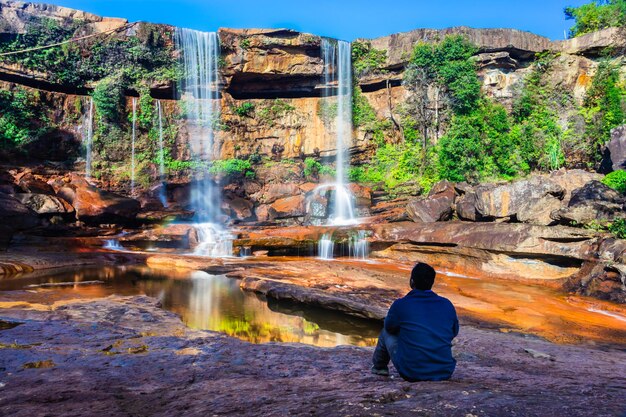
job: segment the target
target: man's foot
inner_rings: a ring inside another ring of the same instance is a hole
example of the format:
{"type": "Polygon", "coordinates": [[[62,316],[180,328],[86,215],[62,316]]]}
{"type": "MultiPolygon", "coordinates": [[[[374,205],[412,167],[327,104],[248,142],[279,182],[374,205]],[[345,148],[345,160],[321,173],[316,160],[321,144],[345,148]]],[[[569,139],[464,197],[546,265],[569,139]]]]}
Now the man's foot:
{"type": "Polygon", "coordinates": [[[374,366],[372,366],[371,369],[371,373],[382,376],[389,376],[389,369],[386,367],[381,369],[377,368],[374,366]]]}

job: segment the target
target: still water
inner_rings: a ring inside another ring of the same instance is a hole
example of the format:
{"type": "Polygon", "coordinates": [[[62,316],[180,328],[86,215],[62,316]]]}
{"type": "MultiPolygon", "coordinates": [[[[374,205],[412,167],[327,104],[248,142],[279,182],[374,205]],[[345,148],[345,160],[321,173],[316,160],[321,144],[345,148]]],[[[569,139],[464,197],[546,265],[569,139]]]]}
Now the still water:
{"type": "Polygon", "coordinates": [[[145,295],[159,299],[163,307],[179,315],[185,324],[191,328],[221,332],[253,343],[278,342],[296,342],[327,347],[346,345],[368,346],[375,344],[380,327],[375,323],[341,314],[294,304],[267,300],[260,296],[240,289],[238,280],[199,271],[167,271],[133,267],[104,267],[65,272],[31,274],[8,279],[0,280],[0,291],[4,298],[42,304],[51,304],[61,300],[105,297],[111,295],[145,295]]]}

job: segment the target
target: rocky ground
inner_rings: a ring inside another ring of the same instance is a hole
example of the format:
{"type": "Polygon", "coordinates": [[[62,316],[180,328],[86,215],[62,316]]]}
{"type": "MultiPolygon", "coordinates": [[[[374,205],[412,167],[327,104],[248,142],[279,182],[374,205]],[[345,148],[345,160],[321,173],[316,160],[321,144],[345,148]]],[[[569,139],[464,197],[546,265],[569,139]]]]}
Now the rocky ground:
{"type": "Polygon", "coordinates": [[[3,372],[0,387],[0,414],[15,416],[45,416],[242,415],[366,415],[475,416],[617,416],[624,412],[623,398],[626,393],[626,353],[622,350],[599,350],[553,344],[530,337],[485,331],[466,326],[462,328],[454,349],[459,364],[452,380],[445,382],[405,383],[394,371],[390,379],[369,374],[370,348],[341,347],[330,349],[280,344],[253,345],[215,333],[189,330],[172,314],[158,308],[154,300],[145,297],[111,298],[60,305],[46,311],[19,309],[3,310],[1,318],[24,323],[11,329],[0,331],[0,367],[3,372]]]}

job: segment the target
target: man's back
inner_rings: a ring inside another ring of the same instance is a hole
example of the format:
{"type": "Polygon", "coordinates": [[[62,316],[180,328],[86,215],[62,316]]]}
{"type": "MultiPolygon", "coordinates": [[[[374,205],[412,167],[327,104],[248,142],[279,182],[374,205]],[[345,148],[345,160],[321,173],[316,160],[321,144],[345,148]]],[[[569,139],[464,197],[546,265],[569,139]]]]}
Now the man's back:
{"type": "Polygon", "coordinates": [[[458,334],[459,326],[455,309],[450,301],[430,291],[413,290],[404,297],[395,301],[391,307],[385,320],[385,328],[389,333],[398,337],[397,350],[393,356],[393,362],[401,376],[408,381],[426,380],[444,380],[450,378],[455,368],[456,362],[452,356],[451,349],[453,339],[458,334]]]}

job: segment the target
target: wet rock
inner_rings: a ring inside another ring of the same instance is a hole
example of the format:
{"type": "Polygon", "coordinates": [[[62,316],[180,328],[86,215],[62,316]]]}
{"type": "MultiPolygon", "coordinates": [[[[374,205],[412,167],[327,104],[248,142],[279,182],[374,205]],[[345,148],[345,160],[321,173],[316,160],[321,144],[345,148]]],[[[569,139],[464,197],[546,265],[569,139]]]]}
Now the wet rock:
{"type": "Polygon", "coordinates": [[[259,222],[265,222],[270,221],[276,218],[276,214],[270,205],[266,204],[265,204],[258,206],[255,211],[257,218],[259,222]]]}
{"type": "Polygon", "coordinates": [[[50,195],[28,193],[30,194],[16,194],[15,198],[35,212],[42,215],[64,215],[74,213],[74,209],[68,202],[61,198],[50,195]]]}
{"type": "Polygon", "coordinates": [[[83,178],[75,174],[71,174],[71,181],[59,190],[58,195],[72,204],[76,211],[78,219],[92,224],[111,223],[115,223],[126,224],[134,221],[140,209],[140,203],[136,200],[118,195],[113,193],[101,190],[91,185],[83,178]]]}
{"type": "Polygon", "coordinates": [[[442,181],[434,186],[428,197],[411,200],[406,208],[407,214],[413,221],[418,222],[430,223],[449,220],[452,216],[454,203],[456,195],[454,185],[446,181],[442,181]]]}
{"type": "Polygon", "coordinates": [[[18,183],[19,188],[21,189],[23,193],[39,194],[48,195],[54,195],[55,191],[53,187],[46,182],[42,180],[37,178],[31,173],[27,173],[20,177],[18,183]]]}
{"type": "Polygon", "coordinates": [[[623,125],[616,128],[611,131],[611,139],[606,146],[606,154],[605,156],[607,160],[605,164],[610,166],[611,170],[621,170],[626,169],[626,125],[623,125]]]}
{"type": "Polygon", "coordinates": [[[372,204],[372,192],[370,188],[354,183],[350,183],[347,187],[355,199],[355,204],[357,208],[370,208],[372,204]]]}
{"type": "Polygon", "coordinates": [[[626,199],[616,191],[598,181],[593,181],[574,191],[567,207],[559,210],[554,213],[554,218],[562,222],[586,225],[595,222],[604,222],[611,221],[617,218],[625,218],[626,214],[624,211],[626,199]]]}
{"type": "Polygon", "coordinates": [[[183,249],[192,249],[197,245],[198,241],[197,231],[191,224],[171,224],[169,225],[148,230],[135,234],[125,236],[119,239],[120,243],[128,242],[143,246],[147,246],[151,245],[180,248],[183,249]]]}
{"type": "MultiPolygon", "coordinates": [[[[533,212],[540,212],[541,210],[537,205],[543,204],[545,201],[544,197],[550,196],[558,199],[562,199],[564,194],[564,189],[556,183],[541,177],[533,177],[529,179],[518,181],[508,184],[495,185],[491,184],[480,185],[475,188],[476,196],[476,209],[481,216],[496,219],[509,219],[515,217],[523,210],[533,212]]],[[[532,220],[531,216],[527,214],[522,214],[523,217],[532,220]]]]}
{"type": "Polygon", "coordinates": [[[36,214],[30,209],[14,197],[0,193],[0,249],[4,249],[11,239],[14,233],[18,231],[29,229],[36,226],[39,222],[36,214]]]}

